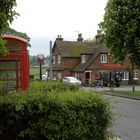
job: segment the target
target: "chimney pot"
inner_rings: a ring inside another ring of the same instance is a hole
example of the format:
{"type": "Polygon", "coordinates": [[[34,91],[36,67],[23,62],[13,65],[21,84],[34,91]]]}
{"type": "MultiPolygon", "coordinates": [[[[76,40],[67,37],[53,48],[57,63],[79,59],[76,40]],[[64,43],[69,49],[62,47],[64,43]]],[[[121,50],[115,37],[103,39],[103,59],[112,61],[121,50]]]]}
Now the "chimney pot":
{"type": "Polygon", "coordinates": [[[97,30],[97,35],[101,35],[102,31],[101,30],[97,30]]]}
{"type": "Polygon", "coordinates": [[[83,39],[81,32],[79,35],[78,33],[78,36],[77,41],[81,41],[82,43],[83,39]]]}
{"type": "Polygon", "coordinates": [[[102,31],[101,30],[97,30],[97,35],[95,36],[96,40],[96,44],[99,44],[101,39],[102,33],[102,31]]]}
{"type": "Polygon", "coordinates": [[[63,39],[61,35],[58,35],[56,39],[56,40],[63,41],[63,39]]]}

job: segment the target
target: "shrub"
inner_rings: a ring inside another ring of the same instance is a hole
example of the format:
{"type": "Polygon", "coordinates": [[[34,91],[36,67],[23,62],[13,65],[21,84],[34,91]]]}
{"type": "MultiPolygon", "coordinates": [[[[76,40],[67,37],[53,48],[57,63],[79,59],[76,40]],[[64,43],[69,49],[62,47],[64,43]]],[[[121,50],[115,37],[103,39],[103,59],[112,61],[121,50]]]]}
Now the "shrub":
{"type": "Polygon", "coordinates": [[[3,93],[3,85],[1,81],[0,82],[0,95],[4,94],[3,93]]]}
{"type": "Polygon", "coordinates": [[[78,85],[74,85],[66,83],[54,82],[49,82],[45,88],[45,90],[44,88],[45,92],[49,92],[47,91],[52,92],[52,91],[59,92],[70,91],[75,92],[79,90],[79,86],[78,85]]]}
{"type": "Polygon", "coordinates": [[[30,80],[33,80],[34,79],[34,75],[32,74],[30,74],[30,80]]]}
{"type": "Polygon", "coordinates": [[[8,93],[8,89],[4,84],[4,83],[0,81],[0,95],[7,95],[8,93]]]}
{"type": "Polygon", "coordinates": [[[54,93],[61,92],[70,91],[74,92],[79,91],[80,87],[77,85],[73,85],[65,83],[62,83],[58,81],[46,81],[48,82],[39,81],[41,82],[37,81],[33,81],[33,83],[32,81],[28,92],[31,93],[41,93],[39,92],[44,93],[54,92],[52,93],[56,92],[54,93]]]}
{"type": "Polygon", "coordinates": [[[88,140],[92,139],[97,140],[106,140],[108,135],[108,128],[111,123],[111,113],[109,103],[101,98],[100,96],[95,95],[92,93],[74,92],[67,91],[54,93],[51,92],[47,94],[42,94],[41,92],[37,94],[34,93],[30,94],[10,94],[7,96],[1,96],[0,105],[1,109],[0,114],[0,139],[3,140],[4,138],[8,139],[33,140],[40,140],[65,139],[63,140],[72,139],[79,139],[88,140]]]}

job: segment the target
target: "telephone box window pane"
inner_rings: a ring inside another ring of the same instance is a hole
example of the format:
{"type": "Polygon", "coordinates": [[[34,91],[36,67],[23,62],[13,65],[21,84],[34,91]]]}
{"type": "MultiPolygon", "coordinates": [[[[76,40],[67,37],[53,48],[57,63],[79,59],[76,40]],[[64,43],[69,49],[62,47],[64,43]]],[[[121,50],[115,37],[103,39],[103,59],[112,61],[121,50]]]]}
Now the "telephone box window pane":
{"type": "Polygon", "coordinates": [[[19,46],[6,46],[9,51],[11,52],[15,51],[13,52],[17,51],[15,52],[20,52],[21,51],[21,47],[19,46]]]}
{"type": "MultiPolygon", "coordinates": [[[[12,80],[16,79],[16,71],[0,71],[0,80],[9,79],[9,80],[12,79],[12,80]]],[[[18,70],[18,78],[17,79],[21,78],[20,77],[20,72],[18,70]]]]}
{"type": "Polygon", "coordinates": [[[6,91],[6,89],[11,90],[15,90],[16,88],[16,81],[3,81],[2,84],[3,87],[6,91]]]}
{"type": "Polygon", "coordinates": [[[15,61],[11,60],[13,61],[0,61],[0,81],[2,82],[3,88],[5,88],[7,90],[14,90],[18,88],[19,86],[20,88],[20,61],[14,60],[15,61]]]}
{"type": "Polygon", "coordinates": [[[20,66],[20,62],[18,61],[0,61],[0,69],[16,69],[16,67],[17,65],[19,70],[20,66]]]}

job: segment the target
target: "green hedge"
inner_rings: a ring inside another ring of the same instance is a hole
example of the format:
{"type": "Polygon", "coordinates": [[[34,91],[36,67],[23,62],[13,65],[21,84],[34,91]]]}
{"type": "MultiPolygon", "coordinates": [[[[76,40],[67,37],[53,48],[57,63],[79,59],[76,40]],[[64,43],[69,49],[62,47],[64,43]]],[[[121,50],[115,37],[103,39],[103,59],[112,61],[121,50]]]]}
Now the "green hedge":
{"type": "Polygon", "coordinates": [[[56,92],[54,93],[65,92],[70,91],[75,92],[79,91],[80,87],[81,86],[75,85],[64,83],[62,83],[58,81],[49,81],[45,82],[41,81],[40,82],[36,81],[32,81],[30,87],[28,91],[30,93],[38,93],[36,94],[41,93],[45,93],[54,92],[52,93],[56,92]]]}
{"type": "Polygon", "coordinates": [[[84,140],[108,140],[108,129],[111,124],[112,116],[108,102],[103,99],[99,96],[95,95],[92,93],[85,93],[81,91],[73,92],[69,91],[65,92],[58,92],[56,93],[50,92],[46,94],[41,93],[35,94],[37,93],[32,93],[10,94],[6,96],[0,96],[0,110],[1,108],[0,115],[0,140],[48,140],[65,140],[69,139],[84,140]]]}

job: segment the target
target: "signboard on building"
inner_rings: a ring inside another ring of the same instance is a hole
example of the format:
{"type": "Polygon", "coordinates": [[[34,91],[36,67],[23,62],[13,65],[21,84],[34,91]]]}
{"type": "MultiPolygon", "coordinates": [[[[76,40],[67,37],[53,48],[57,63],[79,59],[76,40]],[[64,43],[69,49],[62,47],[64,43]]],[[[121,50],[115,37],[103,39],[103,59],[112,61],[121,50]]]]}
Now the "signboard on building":
{"type": "Polygon", "coordinates": [[[117,69],[122,67],[122,65],[120,64],[101,64],[101,68],[113,69],[117,69]]]}

